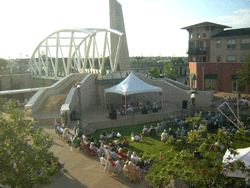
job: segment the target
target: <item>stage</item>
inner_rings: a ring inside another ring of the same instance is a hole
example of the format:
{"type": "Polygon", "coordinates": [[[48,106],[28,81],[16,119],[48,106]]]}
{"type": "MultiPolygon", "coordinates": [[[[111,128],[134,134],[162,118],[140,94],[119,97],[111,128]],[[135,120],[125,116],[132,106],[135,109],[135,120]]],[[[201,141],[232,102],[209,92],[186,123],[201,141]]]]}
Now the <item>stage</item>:
{"type": "Polygon", "coordinates": [[[166,103],[164,107],[163,108],[158,110],[158,112],[152,112],[152,110],[148,111],[148,113],[146,114],[142,114],[141,112],[137,112],[132,114],[122,115],[119,113],[117,113],[117,118],[115,119],[111,119],[109,115],[109,109],[107,109],[100,107],[92,107],[87,109],[82,112],[82,117],[81,121],[83,129],[87,132],[92,132],[97,129],[103,129],[112,127],[116,127],[130,125],[142,124],[143,123],[161,121],[165,118],[169,118],[172,116],[179,116],[184,115],[188,116],[189,114],[189,110],[183,110],[174,103],[166,103]],[[92,130],[87,130],[90,129],[92,130]]]}

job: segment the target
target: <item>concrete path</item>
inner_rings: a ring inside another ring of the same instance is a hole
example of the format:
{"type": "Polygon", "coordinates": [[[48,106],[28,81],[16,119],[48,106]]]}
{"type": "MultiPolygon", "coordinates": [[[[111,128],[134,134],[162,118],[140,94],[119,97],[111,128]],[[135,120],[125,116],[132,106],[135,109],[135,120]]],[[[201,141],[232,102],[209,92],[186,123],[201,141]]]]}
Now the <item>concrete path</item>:
{"type": "Polygon", "coordinates": [[[53,145],[50,150],[54,152],[54,155],[58,157],[61,163],[65,163],[65,167],[68,171],[68,173],[60,172],[53,177],[54,182],[49,185],[45,186],[35,186],[35,188],[43,188],[41,187],[48,188],[79,188],[84,187],[82,188],[88,187],[95,188],[106,187],[110,188],[115,187],[121,188],[136,187],[146,188],[150,186],[149,182],[143,179],[138,183],[134,183],[129,181],[123,174],[119,175],[110,175],[107,173],[103,172],[100,166],[99,158],[96,156],[91,156],[84,151],[80,151],[67,145],[62,141],[61,137],[55,134],[53,126],[44,127],[45,132],[53,136],[54,138],[53,145]]]}

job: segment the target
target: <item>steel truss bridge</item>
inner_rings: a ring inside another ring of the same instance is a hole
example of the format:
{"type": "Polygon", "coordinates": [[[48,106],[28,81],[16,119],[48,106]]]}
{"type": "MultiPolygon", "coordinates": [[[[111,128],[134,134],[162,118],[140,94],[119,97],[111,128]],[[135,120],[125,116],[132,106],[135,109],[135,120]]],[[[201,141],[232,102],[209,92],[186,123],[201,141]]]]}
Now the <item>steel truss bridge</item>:
{"type": "Polygon", "coordinates": [[[52,78],[57,79],[61,77],[65,77],[71,73],[99,73],[103,74],[106,71],[116,72],[115,71],[119,70],[120,64],[119,55],[122,41],[122,37],[124,37],[124,33],[113,29],[103,29],[93,28],[89,29],[83,28],[76,29],[67,29],[59,30],[50,34],[46,38],[41,41],[35,49],[31,57],[29,64],[31,73],[34,77],[47,78],[52,78]],[[115,45],[116,45],[115,50],[111,51],[111,41],[109,40],[111,35],[115,37],[116,40],[115,45]],[[113,56],[115,58],[110,58],[113,56]]]}

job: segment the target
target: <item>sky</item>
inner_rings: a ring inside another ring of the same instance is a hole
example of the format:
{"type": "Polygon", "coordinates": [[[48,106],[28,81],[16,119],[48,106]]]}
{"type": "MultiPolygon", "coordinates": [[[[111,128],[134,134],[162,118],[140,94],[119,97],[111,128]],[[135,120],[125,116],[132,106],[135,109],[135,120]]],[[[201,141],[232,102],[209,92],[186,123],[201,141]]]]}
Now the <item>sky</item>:
{"type": "MultiPolygon", "coordinates": [[[[239,28],[250,27],[250,1],[248,0],[188,0],[117,0],[122,5],[129,52],[129,56],[187,56],[188,40],[188,32],[180,28],[206,21],[230,26],[234,29],[239,28]]],[[[0,5],[1,9],[0,14],[1,23],[0,38],[0,58],[19,58],[30,57],[38,44],[51,33],[61,29],[70,28],[109,28],[109,0],[16,0],[1,0],[0,5]]]]}

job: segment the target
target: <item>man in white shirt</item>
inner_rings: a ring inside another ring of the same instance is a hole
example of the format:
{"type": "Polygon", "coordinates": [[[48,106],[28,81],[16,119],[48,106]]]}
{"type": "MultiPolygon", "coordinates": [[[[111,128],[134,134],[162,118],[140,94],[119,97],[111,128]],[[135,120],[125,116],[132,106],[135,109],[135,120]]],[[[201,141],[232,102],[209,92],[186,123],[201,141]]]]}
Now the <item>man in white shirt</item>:
{"type": "Polygon", "coordinates": [[[167,141],[168,137],[168,134],[165,129],[161,135],[161,141],[165,143],[167,141]]]}
{"type": "Polygon", "coordinates": [[[135,141],[140,141],[140,136],[136,133],[135,137],[135,141]]]}

